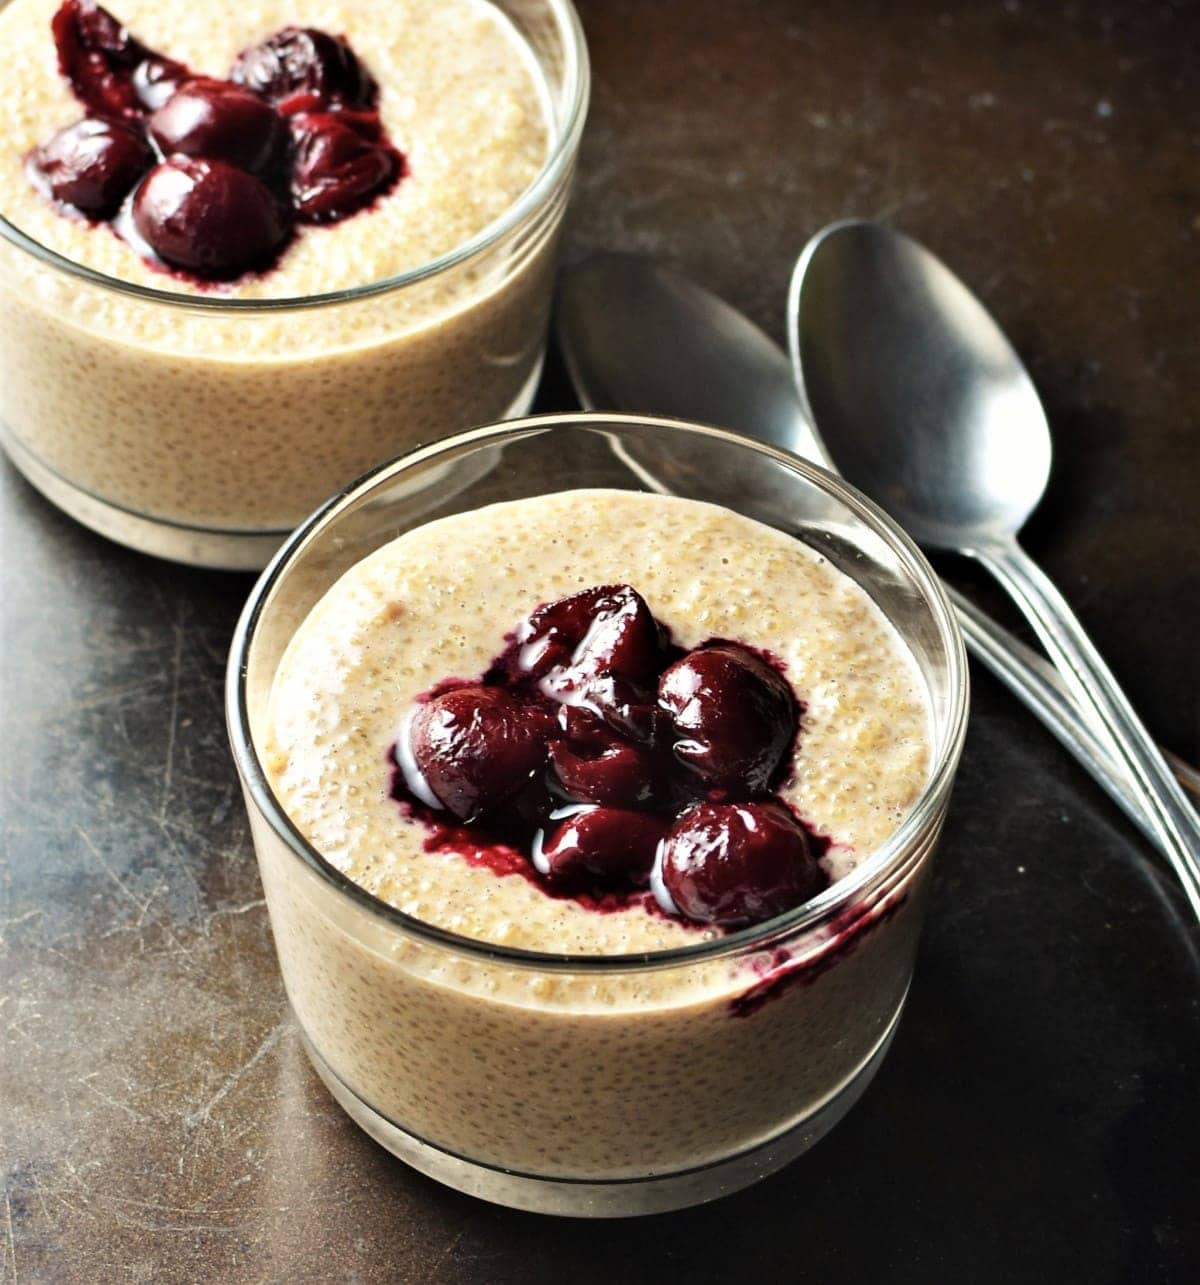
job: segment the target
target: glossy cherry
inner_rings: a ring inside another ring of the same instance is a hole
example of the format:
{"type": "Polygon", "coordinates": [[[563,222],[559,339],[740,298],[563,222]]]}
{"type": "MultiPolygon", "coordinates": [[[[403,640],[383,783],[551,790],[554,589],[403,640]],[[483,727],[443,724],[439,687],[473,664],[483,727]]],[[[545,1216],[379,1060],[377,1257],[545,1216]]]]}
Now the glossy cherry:
{"type": "Polygon", "coordinates": [[[92,0],[65,0],[51,20],[60,71],[69,80],[76,95],[89,110],[99,115],[133,118],[141,115],[143,110],[133,83],[134,71],[151,53],[110,13],[92,0]]]}
{"type": "Polygon", "coordinates": [[[458,819],[469,822],[490,816],[516,796],[546,768],[547,743],[556,725],[549,714],[497,686],[467,686],[450,690],[418,706],[409,730],[411,754],[431,793],[458,819]]]}
{"type": "Polygon", "coordinates": [[[661,881],[678,912],[691,920],[728,926],[761,922],[803,903],[820,889],[824,877],[812,854],[806,833],[785,806],[772,800],[741,804],[698,804],[677,819],[662,844],[661,881]]]}
{"type": "Polygon", "coordinates": [[[118,119],[87,118],[61,130],[33,154],[31,163],[54,197],[93,218],[107,218],[115,213],[126,196],[155,162],[155,155],[138,125],[118,119]]]}
{"type": "Polygon", "coordinates": [[[256,177],[223,161],[175,156],[153,168],[133,196],[133,221],[138,233],[164,262],[213,281],[228,279],[270,264],[289,234],[288,215],[272,192],[256,177]]]}
{"type": "Polygon", "coordinates": [[[657,848],[667,831],[667,823],[660,818],[644,812],[599,807],[580,810],[561,821],[535,845],[533,855],[534,866],[556,887],[573,888],[593,884],[609,889],[631,889],[645,887],[648,883],[657,848]]]}
{"type": "Polygon", "coordinates": [[[666,739],[671,727],[669,716],[657,704],[652,690],[609,670],[597,674],[585,680],[570,699],[574,705],[593,714],[609,728],[623,737],[645,745],[653,745],[666,739]]]}
{"type": "Polygon", "coordinates": [[[240,56],[229,80],[193,76],[186,66],[147,47],[95,0],[64,0],[51,21],[60,69],[86,108],[91,121],[61,133],[30,157],[31,176],[39,189],[94,218],[120,218],[119,230],[139,251],[204,281],[223,281],[270,267],[290,236],[293,222],[330,223],[363,209],[401,177],[405,161],[389,141],[375,110],[379,87],[345,40],[311,28],[288,27],[255,44],[240,56]],[[160,167],[113,124],[122,121],[144,128],[165,161],[160,167]],[[147,176],[134,194],[131,224],[125,222],[122,202],[142,174],[147,176]]]}
{"type": "Polygon", "coordinates": [[[662,632],[641,595],[628,585],[597,586],[537,608],[518,628],[516,636],[519,644],[518,662],[521,669],[543,681],[543,691],[559,700],[581,688],[590,678],[609,671],[634,682],[653,682],[663,661],[664,641],[662,632]]]}
{"type": "Polygon", "coordinates": [[[559,792],[572,801],[619,807],[650,806],[659,793],[659,764],[648,750],[613,737],[605,737],[582,743],[559,741],[550,745],[549,754],[559,792]]]}
{"type": "Polygon", "coordinates": [[[297,217],[311,223],[331,222],[359,210],[392,184],[401,170],[399,154],[382,140],[378,119],[370,114],[350,112],[303,112],[290,117],[293,151],[291,191],[297,217]]]}
{"type": "Polygon", "coordinates": [[[649,883],[663,910],[697,922],[725,927],[764,920],[803,902],[821,888],[824,879],[807,832],[778,796],[761,797],[780,783],[798,724],[799,704],[781,673],[763,656],[738,643],[715,641],[682,656],[632,586],[603,584],[543,605],[518,626],[477,685],[453,686],[419,705],[392,753],[404,782],[396,797],[434,806],[433,813],[414,812],[436,827],[443,808],[477,829],[483,842],[501,841],[526,853],[546,884],[563,895],[630,894],[649,883]]]}
{"type": "Polygon", "coordinates": [[[288,100],[301,95],[306,107],[340,105],[348,107],[371,107],[378,96],[376,83],[345,40],[315,29],[290,26],[245,49],[230,72],[233,80],[274,103],[288,107],[288,100]]]}
{"type": "Polygon", "coordinates": [[[691,651],[664,671],[658,684],[659,702],[671,717],[675,734],[674,751],[676,758],[707,785],[746,798],[769,789],[787,755],[797,729],[798,708],[790,687],[778,670],[746,648],[734,643],[721,643],[691,651]]]}
{"type": "Polygon", "coordinates": [[[245,88],[230,82],[206,78],[196,78],[185,82],[149,119],[149,132],[165,155],[178,154],[224,161],[260,176],[267,175],[281,164],[287,145],[288,131],[283,119],[268,103],[245,88]]]}

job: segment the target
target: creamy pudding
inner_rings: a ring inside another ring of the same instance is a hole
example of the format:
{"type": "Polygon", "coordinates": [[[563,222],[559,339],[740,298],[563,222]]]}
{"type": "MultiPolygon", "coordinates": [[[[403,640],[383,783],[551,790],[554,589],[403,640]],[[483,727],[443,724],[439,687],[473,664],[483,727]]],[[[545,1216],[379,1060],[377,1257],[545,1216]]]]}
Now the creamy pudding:
{"type": "Polygon", "coordinates": [[[507,634],[535,607],[594,583],[635,585],[681,650],[717,637],[747,643],[772,653],[805,708],[781,797],[829,847],[820,859],[829,878],[836,880],[872,854],[898,825],[923,787],[928,771],[927,711],[911,659],[864,592],[806,546],[723,509],[667,498],[598,490],[566,493],[427,524],[363,560],[325,596],[296,635],[275,682],[268,753],[277,794],[305,836],[326,858],[374,895],[439,927],[500,944],[553,953],[629,953],[675,946],[705,931],[636,906],[599,915],[570,900],[555,900],[527,878],[497,878],[487,866],[427,851],[428,829],[396,805],[387,766],[403,718],[416,700],[446,679],[483,675],[507,634]]]}
{"type": "MultiPolygon", "coordinates": [[[[564,894],[523,866],[523,852],[497,843],[485,825],[438,828],[396,788],[396,745],[413,704],[494,673],[497,652],[533,611],[592,586],[633,586],[670,637],[669,664],[714,640],[768,657],[794,693],[800,723],[779,770],[769,767],[746,787],[755,799],[767,790],[814,840],[823,876],[807,890],[846,879],[887,841],[925,788],[930,772],[930,705],[912,655],[866,592],[808,545],[723,508],[678,498],[590,489],[495,505],[419,526],[358,562],[331,587],[299,626],[275,674],[261,755],[286,814],[323,857],[373,897],[429,925],[496,946],[604,959],[712,943],[746,920],[700,922],[635,891],[622,898],[564,894]]],[[[639,970],[589,972],[583,960],[561,969],[491,963],[422,942],[351,929],[354,910],[329,908],[327,891],[255,817],[256,843],[288,993],[327,1078],[416,1139],[477,1163],[527,1173],[593,1181],[671,1174],[714,1163],[768,1142],[808,1118],[852,1080],[885,1044],[907,988],[932,833],[883,885],[832,923],[753,952],[639,970]]],[[[665,670],[661,705],[681,727],[665,670]]]]}
{"type": "MultiPolygon", "coordinates": [[[[140,43],[204,78],[241,77],[242,100],[255,85],[241,69],[245,54],[280,31],[298,27],[330,33],[349,47],[377,89],[373,103],[391,156],[379,181],[329,220],[320,185],[303,188],[303,158],[319,151],[296,121],[320,119],[329,103],[271,101],[290,124],[297,171],[292,194],[306,211],[294,236],[267,222],[258,249],[212,280],[166,266],[93,217],[71,216],[30,177],[29,158],[85,111],[58,63],[51,28],[58,0],[14,0],[0,10],[0,54],[23,73],[0,97],[0,213],[19,232],[83,269],[175,298],[175,303],[86,282],[0,239],[0,418],[22,468],[28,459],[84,496],[165,523],[216,531],[282,531],[367,467],[413,444],[520,407],[531,395],[542,351],[554,246],[569,179],[570,157],[528,217],[484,251],[426,279],[365,298],[310,308],[230,310],[219,305],[308,298],[370,286],[437,260],[491,228],[533,184],[554,148],[566,109],[551,92],[545,62],[498,7],[484,0],[398,0],[383,6],[364,0],[202,0],[181,8],[128,0],[114,14],[140,43]]],[[[160,152],[189,147],[193,116],[178,102],[155,111],[150,134],[160,152]]],[[[168,159],[180,168],[225,164],[225,159],[168,159]]],[[[267,167],[243,148],[232,153],[238,166],[267,167]]],[[[135,216],[153,204],[136,190],[129,203],[135,216]]]]}

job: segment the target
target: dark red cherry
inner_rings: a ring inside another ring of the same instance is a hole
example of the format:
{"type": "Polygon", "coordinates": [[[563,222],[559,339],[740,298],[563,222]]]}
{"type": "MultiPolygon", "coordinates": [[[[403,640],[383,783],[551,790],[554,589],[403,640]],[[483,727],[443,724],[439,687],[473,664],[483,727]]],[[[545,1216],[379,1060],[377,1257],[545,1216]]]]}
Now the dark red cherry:
{"type": "Polygon", "coordinates": [[[76,95],[87,108],[95,114],[130,118],[142,115],[142,108],[133,84],[133,71],[151,53],[110,13],[92,0],[65,0],[51,20],[60,72],[69,80],[76,95]]]}
{"type": "Polygon", "coordinates": [[[245,50],[238,58],[231,72],[231,79],[274,103],[286,105],[286,100],[298,95],[309,96],[307,106],[326,106],[337,104],[349,107],[371,107],[378,96],[376,83],[346,41],[316,29],[287,27],[245,50]]]}
{"type": "Polygon", "coordinates": [[[268,104],[245,88],[229,82],[206,78],[196,78],[186,82],[149,119],[149,132],[164,154],[179,154],[223,161],[260,176],[267,174],[280,164],[287,144],[288,132],[282,117],[268,104]]]}
{"type": "Polygon", "coordinates": [[[620,735],[636,742],[651,745],[662,739],[670,727],[670,719],[656,703],[652,691],[610,670],[589,677],[571,698],[574,705],[592,713],[608,727],[620,735]]]}
{"type": "Polygon", "coordinates": [[[411,723],[410,743],[413,759],[433,795],[457,818],[469,822],[496,812],[545,769],[548,739],[556,726],[549,714],[497,687],[469,686],[450,690],[419,706],[411,723]]]}
{"type": "Polygon", "coordinates": [[[821,888],[824,876],[812,854],[806,833],[785,806],[774,801],[739,804],[698,804],[678,818],[663,841],[661,879],[678,912],[689,920],[730,926],[765,921],[804,902],[821,888]]]}
{"type": "Polygon", "coordinates": [[[152,112],[163,106],[186,80],[191,79],[191,74],[185,65],[155,54],[151,54],[142,60],[135,68],[132,74],[132,85],[138,101],[143,107],[152,112]]]}
{"type": "Polygon", "coordinates": [[[745,796],[767,791],[782,764],[795,735],[798,719],[797,703],[788,683],[778,671],[743,646],[719,644],[694,650],[667,668],[659,680],[659,702],[673,719],[675,757],[708,785],[745,796]]]}
{"type": "Polygon", "coordinates": [[[309,223],[331,222],[360,209],[391,184],[399,174],[401,162],[398,153],[381,141],[377,119],[360,112],[303,112],[290,117],[294,153],[291,190],[298,217],[309,223]]]}
{"type": "Polygon", "coordinates": [[[648,750],[611,736],[583,743],[556,742],[550,746],[550,761],[563,795],[573,801],[617,807],[648,806],[658,794],[659,763],[648,750]]]}
{"type": "Polygon", "coordinates": [[[550,832],[542,837],[540,852],[535,841],[533,860],[536,868],[555,886],[567,888],[595,883],[607,888],[644,888],[648,882],[658,845],[668,830],[666,822],[650,814],[607,807],[580,810],[562,821],[550,832]]]}
{"type": "Polygon", "coordinates": [[[517,667],[521,672],[540,678],[556,667],[567,665],[591,623],[593,604],[600,590],[587,590],[580,593],[539,606],[517,626],[515,633],[517,644],[517,667]]]}
{"type": "Polygon", "coordinates": [[[153,166],[155,157],[139,126],[118,119],[88,118],[62,129],[33,154],[32,163],[55,198],[94,218],[106,218],[112,215],[145,172],[153,166]]]}
{"type": "Polygon", "coordinates": [[[661,666],[664,642],[661,630],[642,597],[629,585],[597,586],[540,607],[518,627],[519,665],[524,671],[544,680],[544,690],[558,698],[577,690],[591,677],[608,670],[634,682],[652,682],[661,666]]]}
{"type": "Polygon", "coordinates": [[[164,262],[208,279],[223,280],[269,265],[290,233],[286,212],[266,185],[252,175],[223,161],[175,156],[153,168],[133,196],[133,220],[137,231],[164,262]]]}

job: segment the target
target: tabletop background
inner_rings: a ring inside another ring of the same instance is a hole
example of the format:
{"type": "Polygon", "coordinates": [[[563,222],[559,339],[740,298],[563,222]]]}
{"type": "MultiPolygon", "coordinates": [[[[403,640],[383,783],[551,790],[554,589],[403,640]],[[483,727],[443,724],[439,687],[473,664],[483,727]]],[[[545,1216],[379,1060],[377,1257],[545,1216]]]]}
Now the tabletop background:
{"type": "MultiPolygon", "coordinates": [[[[619,1223],[560,1222],[486,1206],[405,1170],[345,1120],[307,1066],[283,996],[220,712],[223,658],[249,578],[184,570],[113,547],[62,517],[0,465],[2,863],[0,897],[0,1281],[299,1282],[906,1281],[1190,1282],[1200,1278],[1200,939],[1160,862],[1044,731],[978,670],[971,726],[907,1013],[887,1062],[860,1105],[831,1136],[780,1176],[705,1209],[619,1223]]],[[[930,243],[986,299],[1028,361],[1055,429],[1056,475],[1028,542],[1066,591],[1158,737],[1200,761],[1200,424],[1200,141],[1197,93],[1200,11],[1195,4],[903,3],[858,1],[588,0],[582,6],[596,82],[566,254],[606,247],[646,250],[724,294],[780,340],[787,271],[808,235],[840,215],[884,216],[930,243]]],[[[538,405],[573,404],[553,360],[538,405]]],[[[968,570],[959,581],[999,613],[997,595],[968,570]]]]}

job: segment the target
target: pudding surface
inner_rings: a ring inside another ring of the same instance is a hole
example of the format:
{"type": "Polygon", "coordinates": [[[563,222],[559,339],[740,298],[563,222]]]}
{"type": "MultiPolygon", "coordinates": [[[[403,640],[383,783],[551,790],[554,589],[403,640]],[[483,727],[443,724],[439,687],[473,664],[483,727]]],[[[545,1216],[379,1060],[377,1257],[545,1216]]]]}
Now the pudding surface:
{"type": "MultiPolygon", "coordinates": [[[[226,77],[241,50],[288,24],[315,27],[345,37],[379,84],[379,111],[387,132],[406,158],[406,178],[364,211],[331,227],[307,228],[287,248],[276,268],[218,287],[220,295],[239,298],[299,297],[365,285],[422,265],[457,247],[499,217],[534,179],[547,154],[549,136],[544,91],[530,54],[505,17],[485,0],[390,0],[386,5],[364,0],[205,0],[185,5],[165,5],[149,0],[114,0],[109,9],[137,37],[205,76],[226,77]]],[[[0,214],[41,244],[106,275],[160,290],[212,293],[214,289],[156,269],[117,236],[80,218],[66,217],[33,186],[25,172],[25,157],[54,131],[78,119],[84,110],[58,68],[50,24],[60,0],[14,0],[0,11],[0,48],[7,66],[23,68],[0,96],[0,214]]]]}
{"type": "Polygon", "coordinates": [[[674,947],[712,935],[713,930],[631,906],[600,913],[568,898],[552,897],[525,877],[498,874],[450,851],[427,851],[428,830],[390,795],[389,754],[402,720],[416,698],[449,677],[474,678],[485,671],[507,632],[535,606],[595,584],[628,583],[636,588],[683,649],[720,637],[765,650],[778,660],[804,709],[791,772],[778,792],[813,831],[832,840],[821,862],[831,880],[841,877],[882,845],[917,799],[929,772],[928,711],[912,658],[863,589],[805,544],[717,506],[638,493],[592,489],[501,504],[440,520],[407,533],[355,565],[319,602],[293,639],[275,678],[266,759],[278,797],[303,833],[326,858],[374,895],[406,912],[451,931],[500,944],[553,953],[621,954],[674,947]]]}

